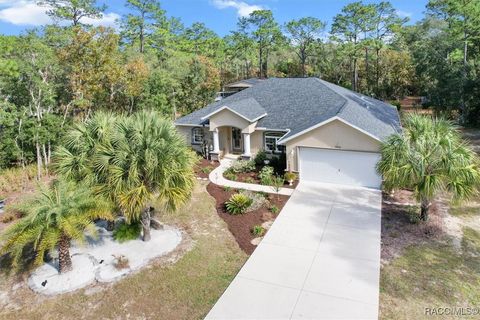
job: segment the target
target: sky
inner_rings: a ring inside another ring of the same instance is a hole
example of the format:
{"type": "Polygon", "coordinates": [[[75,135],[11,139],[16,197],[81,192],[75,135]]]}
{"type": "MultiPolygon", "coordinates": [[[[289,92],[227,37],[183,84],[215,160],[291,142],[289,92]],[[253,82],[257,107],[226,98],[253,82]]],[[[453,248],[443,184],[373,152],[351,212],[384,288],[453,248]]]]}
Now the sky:
{"type": "MultiPolygon", "coordinates": [[[[202,22],[223,37],[235,28],[237,19],[242,16],[246,16],[254,10],[263,9],[268,9],[272,11],[277,21],[282,24],[287,21],[307,16],[312,16],[320,19],[330,24],[334,16],[341,11],[342,7],[354,0],[160,0],[161,5],[166,11],[168,16],[179,17],[186,26],[190,25],[194,22],[202,22]]],[[[50,18],[45,14],[46,8],[38,6],[34,0],[0,0],[0,34],[13,35],[20,34],[26,30],[33,27],[51,23],[50,18]]],[[[99,4],[106,4],[108,8],[101,19],[84,22],[96,25],[116,26],[116,20],[129,11],[125,7],[125,0],[98,0],[99,4]]],[[[411,23],[421,20],[428,0],[390,0],[401,17],[409,17],[411,23]]],[[[374,3],[380,1],[364,0],[364,3],[374,3]]]]}

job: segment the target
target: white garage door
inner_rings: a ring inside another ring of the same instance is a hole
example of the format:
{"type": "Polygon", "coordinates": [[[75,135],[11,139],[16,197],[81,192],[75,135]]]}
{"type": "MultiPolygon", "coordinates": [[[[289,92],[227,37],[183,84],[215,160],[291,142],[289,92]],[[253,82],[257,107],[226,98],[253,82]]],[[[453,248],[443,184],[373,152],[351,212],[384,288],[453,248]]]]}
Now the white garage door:
{"type": "Polygon", "coordinates": [[[376,153],[336,150],[301,147],[299,150],[299,163],[300,177],[301,181],[323,182],[359,186],[376,188],[380,188],[381,184],[381,178],[376,172],[375,167],[380,158],[380,154],[376,153]]]}

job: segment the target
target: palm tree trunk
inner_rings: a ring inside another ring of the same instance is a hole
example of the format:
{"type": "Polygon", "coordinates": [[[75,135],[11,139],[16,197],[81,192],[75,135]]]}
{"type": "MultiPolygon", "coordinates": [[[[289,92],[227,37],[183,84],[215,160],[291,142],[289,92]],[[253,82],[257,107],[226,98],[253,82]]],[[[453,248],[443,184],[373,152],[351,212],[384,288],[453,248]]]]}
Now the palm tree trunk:
{"type": "Polygon", "coordinates": [[[70,245],[70,240],[68,236],[63,233],[62,233],[60,237],[59,246],[58,245],[59,257],[59,271],[60,273],[64,273],[72,270],[72,263],[69,251],[70,245]]]}
{"type": "Polygon", "coordinates": [[[422,200],[421,205],[421,213],[420,218],[422,221],[426,221],[428,220],[428,216],[429,212],[430,202],[427,200],[422,200]]]}
{"type": "Polygon", "coordinates": [[[141,218],[141,222],[143,229],[143,241],[149,241],[151,238],[150,228],[151,222],[151,210],[149,206],[142,211],[141,218]]]}

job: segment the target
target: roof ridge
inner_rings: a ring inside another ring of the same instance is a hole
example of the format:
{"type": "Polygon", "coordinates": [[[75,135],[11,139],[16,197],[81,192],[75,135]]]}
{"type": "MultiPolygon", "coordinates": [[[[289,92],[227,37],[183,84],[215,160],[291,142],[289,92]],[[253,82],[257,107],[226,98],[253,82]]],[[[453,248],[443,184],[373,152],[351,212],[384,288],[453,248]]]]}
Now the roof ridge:
{"type": "Polygon", "coordinates": [[[318,77],[314,77],[319,83],[335,94],[341,97],[344,101],[344,102],[342,105],[335,114],[336,116],[340,114],[345,108],[347,105],[349,101],[350,100],[346,97],[340,94],[334,90],[324,83],[326,81],[318,77]]]}

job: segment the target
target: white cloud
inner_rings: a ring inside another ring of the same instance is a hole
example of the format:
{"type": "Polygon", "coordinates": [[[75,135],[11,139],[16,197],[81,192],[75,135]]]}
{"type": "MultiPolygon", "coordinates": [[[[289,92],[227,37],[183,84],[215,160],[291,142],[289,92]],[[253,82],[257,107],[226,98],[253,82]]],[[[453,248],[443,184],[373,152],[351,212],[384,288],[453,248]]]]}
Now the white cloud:
{"type": "MultiPolygon", "coordinates": [[[[0,0],[0,5],[4,8],[0,10],[0,21],[16,25],[27,26],[39,26],[51,23],[54,21],[45,13],[49,9],[46,7],[37,5],[36,1],[26,0],[15,1],[9,0],[0,0]]],[[[100,19],[85,18],[80,21],[84,23],[96,26],[101,26],[116,27],[115,21],[120,18],[120,15],[113,13],[104,13],[100,19]]]]}
{"type": "Polygon", "coordinates": [[[236,0],[213,0],[213,5],[219,9],[232,8],[236,9],[237,11],[238,16],[242,17],[246,17],[247,16],[254,11],[265,9],[261,6],[257,5],[251,5],[245,2],[236,0]]]}
{"type": "Polygon", "coordinates": [[[396,10],[397,15],[402,18],[411,18],[413,14],[413,13],[400,10],[396,10]]]}
{"type": "Polygon", "coordinates": [[[0,20],[4,22],[10,23],[16,25],[39,26],[51,22],[51,20],[46,14],[46,8],[38,6],[34,2],[30,1],[18,1],[14,2],[10,1],[2,1],[8,6],[5,8],[0,10],[0,20]]]}
{"type": "Polygon", "coordinates": [[[117,26],[116,21],[120,19],[121,17],[119,14],[115,13],[111,12],[113,13],[106,13],[101,15],[103,16],[99,19],[85,18],[81,19],[81,22],[86,24],[90,24],[94,26],[99,26],[112,27],[116,28],[117,26]]]}

